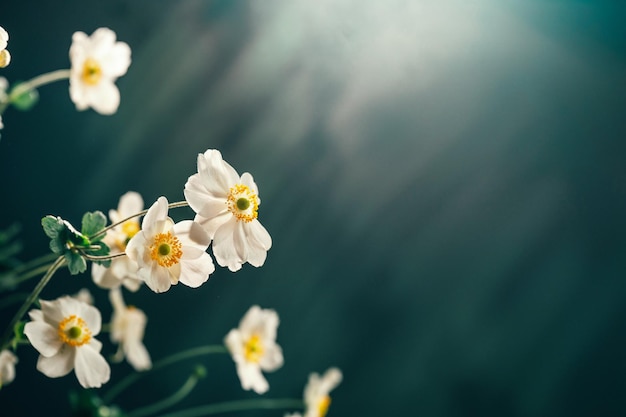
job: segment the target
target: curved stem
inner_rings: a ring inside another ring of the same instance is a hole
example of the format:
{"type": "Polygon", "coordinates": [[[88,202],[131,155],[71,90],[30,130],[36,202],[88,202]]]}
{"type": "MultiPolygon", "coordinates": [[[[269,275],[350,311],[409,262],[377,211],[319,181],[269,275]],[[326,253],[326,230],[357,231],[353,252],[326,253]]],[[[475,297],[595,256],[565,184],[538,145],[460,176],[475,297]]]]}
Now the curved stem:
{"type": "Polygon", "coordinates": [[[200,417],[222,413],[239,411],[243,411],[259,409],[291,409],[295,408],[302,409],[304,406],[303,400],[299,399],[252,399],[250,400],[242,400],[218,403],[205,405],[178,411],[171,413],[161,415],[158,417],[200,417]]]}
{"type": "Polygon", "coordinates": [[[154,363],[151,369],[145,372],[137,372],[129,375],[114,386],[102,397],[105,404],[109,403],[128,387],[134,383],[150,371],[154,371],[180,361],[199,356],[221,353],[227,353],[228,351],[224,345],[207,345],[190,349],[174,354],[154,363]]]}
{"type": "Polygon", "coordinates": [[[191,392],[196,385],[199,379],[198,375],[194,373],[187,380],[180,389],[170,396],[162,400],[152,404],[127,413],[127,417],[144,417],[161,411],[172,406],[181,401],[191,392]]]}
{"type": "Polygon", "coordinates": [[[7,328],[0,342],[0,349],[4,349],[7,346],[15,325],[19,321],[39,295],[50,280],[58,268],[62,266],[65,261],[65,257],[61,256],[49,267],[46,273],[12,319],[7,328]]]}
{"type": "Polygon", "coordinates": [[[9,96],[9,101],[28,91],[59,80],[68,79],[70,76],[71,71],[68,69],[54,71],[37,76],[25,82],[19,83],[11,92],[9,96]]]}
{"type": "Polygon", "coordinates": [[[126,252],[116,253],[118,254],[100,256],[98,255],[91,255],[87,254],[84,250],[79,249],[80,254],[85,258],[92,261],[104,261],[114,259],[119,257],[126,256],[126,252]]]}
{"type": "MultiPolygon", "coordinates": [[[[123,219],[104,228],[98,232],[93,235],[87,237],[91,240],[104,234],[109,230],[120,225],[127,221],[132,219],[138,217],[145,215],[148,211],[148,208],[137,213],[127,217],[123,219]]],[[[168,209],[183,207],[189,206],[186,201],[181,201],[168,204],[168,209]]]]}
{"type": "Polygon", "coordinates": [[[49,262],[57,258],[57,255],[53,253],[50,253],[37,258],[36,258],[18,266],[14,268],[14,272],[18,273],[18,274],[24,271],[35,267],[43,263],[49,262]]]}

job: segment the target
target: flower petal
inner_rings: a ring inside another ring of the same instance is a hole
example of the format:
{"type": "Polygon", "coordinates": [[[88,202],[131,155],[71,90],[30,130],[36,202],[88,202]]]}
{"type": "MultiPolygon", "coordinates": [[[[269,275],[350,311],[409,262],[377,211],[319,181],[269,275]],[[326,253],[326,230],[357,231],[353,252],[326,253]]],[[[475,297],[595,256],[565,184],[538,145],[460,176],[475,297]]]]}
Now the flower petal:
{"type": "Polygon", "coordinates": [[[243,389],[248,390],[252,389],[258,394],[263,394],[269,390],[269,385],[262,373],[258,365],[245,362],[239,362],[236,367],[238,376],[240,380],[243,389]]]}
{"type": "Polygon", "coordinates": [[[200,224],[190,220],[185,220],[174,225],[173,230],[175,236],[180,239],[183,246],[191,246],[205,252],[211,241],[210,237],[200,224]]]}
{"type": "Polygon", "coordinates": [[[181,266],[181,271],[179,281],[185,285],[194,288],[198,287],[208,280],[209,276],[216,269],[209,254],[204,251],[199,258],[191,260],[181,260],[180,264],[181,266]]]}
{"type": "Polygon", "coordinates": [[[41,321],[32,321],[27,323],[24,328],[24,333],[28,338],[30,342],[41,355],[45,357],[50,357],[56,355],[62,347],[63,343],[58,334],[57,329],[45,322],[41,321]]]}
{"type": "Polygon", "coordinates": [[[144,230],[148,237],[153,234],[153,229],[158,221],[166,220],[168,212],[168,201],[165,197],[161,196],[157,200],[149,209],[144,218],[142,224],[142,230],[144,230]]]}
{"type": "Polygon", "coordinates": [[[75,348],[70,347],[67,345],[63,345],[63,346],[56,355],[49,357],[39,356],[37,363],[37,369],[45,375],[51,378],[61,377],[67,375],[74,367],[75,348]]]}
{"type": "Polygon", "coordinates": [[[242,251],[245,255],[246,249],[240,236],[241,230],[236,219],[233,217],[217,229],[213,241],[213,253],[219,266],[227,266],[233,272],[238,271],[241,267],[243,262],[242,251]],[[237,233],[237,238],[234,237],[237,233]]]}
{"type": "Polygon", "coordinates": [[[84,388],[96,388],[107,382],[110,377],[110,367],[102,355],[88,345],[84,345],[76,349],[75,360],[75,372],[79,382],[84,388]]]}
{"type": "Polygon", "coordinates": [[[152,365],[151,359],[149,354],[143,343],[139,342],[132,342],[128,343],[125,343],[123,348],[125,356],[128,362],[132,365],[135,370],[140,371],[150,369],[152,365]]]}

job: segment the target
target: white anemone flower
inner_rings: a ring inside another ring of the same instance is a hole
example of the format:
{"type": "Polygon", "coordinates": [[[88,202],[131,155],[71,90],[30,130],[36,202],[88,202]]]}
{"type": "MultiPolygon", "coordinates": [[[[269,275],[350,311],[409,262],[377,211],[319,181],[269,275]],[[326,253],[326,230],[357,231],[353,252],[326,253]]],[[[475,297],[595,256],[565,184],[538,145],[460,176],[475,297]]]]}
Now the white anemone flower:
{"type": "Polygon", "coordinates": [[[70,79],[70,99],[75,103],[77,110],[85,110],[90,107],[99,113],[109,115],[117,111],[120,101],[120,93],[115,83],[116,79],[126,73],[131,61],[131,49],[125,42],[116,42],[116,34],[109,28],[98,28],[90,37],[83,32],[75,32],[72,37],[72,43],[69,53],[71,62],[70,79]]]}
{"type": "Polygon", "coordinates": [[[203,154],[198,155],[198,172],[190,177],[186,183],[184,192],[186,200],[190,206],[197,214],[194,220],[202,225],[212,238],[213,253],[219,265],[226,266],[233,272],[239,270],[246,261],[256,267],[262,266],[272,243],[270,235],[258,220],[258,207],[261,203],[257,187],[251,174],[246,172],[240,177],[233,167],[223,160],[220,151],[209,149],[203,154]]]}
{"type": "Polygon", "coordinates": [[[143,311],[133,306],[127,306],[123,299],[121,287],[113,288],[109,293],[109,298],[113,307],[113,314],[111,322],[111,340],[115,343],[119,344],[119,348],[114,360],[121,361],[124,356],[135,370],[140,371],[150,369],[152,365],[150,356],[143,342],[144,333],[147,321],[147,317],[143,311]]]}
{"type": "Polygon", "coordinates": [[[8,34],[4,28],[0,27],[0,68],[4,68],[4,67],[8,66],[11,60],[11,56],[8,50],[5,49],[7,46],[9,38],[8,34]]]}
{"type": "MultiPolygon", "coordinates": [[[[122,285],[131,291],[137,291],[142,282],[138,275],[138,264],[134,261],[125,256],[111,259],[111,265],[108,267],[94,263],[92,266],[92,278],[97,285],[103,288],[111,289],[122,285]]],[[[108,230],[106,235],[103,241],[109,246],[111,255],[114,255],[125,252],[128,242],[140,231],[140,225],[137,218],[132,218],[113,228],[108,230]]],[[[120,199],[116,210],[109,210],[109,218],[112,224],[117,223],[127,218],[140,212],[144,209],[144,203],[140,194],[132,191],[125,193],[120,199]]]]}
{"type": "Polygon", "coordinates": [[[342,378],[342,374],[340,370],[336,368],[329,368],[322,377],[316,373],[312,373],[304,390],[305,412],[304,417],[325,417],[331,402],[329,393],[340,384],[342,378]]]}
{"type": "Polygon", "coordinates": [[[41,300],[41,310],[31,310],[29,314],[32,321],[25,324],[24,332],[30,342],[40,354],[37,364],[37,369],[48,377],[53,378],[65,376],[74,369],[79,382],[84,388],[97,388],[110,379],[110,367],[100,352],[102,344],[94,338],[101,330],[101,316],[99,310],[92,306],[68,296],[64,296],[52,301],[41,300]]]}
{"type": "Polygon", "coordinates": [[[168,217],[168,200],[164,197],[160,197],[150,208],[143,219],[141,230],[128,243],[126,251],[128,257],[139,265],[138,275],[153,291],[158,293],[167,291],[172,286],[180,282],[192,288],[198,287],[208,280],[209,276],[215,269],[212,259],[206,251],[210,242],[209,236],[198,223],[188,220],[174,224],[173,220],[168,217]]]}
{"type": "Polygon", "coordinates": [[[5,385],[9,384],[14,380],[15,376],[15,365],[18,361],[16,355],[12,352],[8,350],[2,350],[0,353],[0,388],[5,385]]]}
{"type": "Polygon", "coordinates": [[[231,330],[225,338],[225,344],[231,354],[236,366],[238,376],[244,390],[254,390],[257,394],[262,394],[268,391],[269,385],[261,371],[271,372],[276,370],[282,366],[284,361],[281,347],[276,342],[276,334],[280,319],[274,310],[260,308],[256,305],[250,308],[241,320],[238,328],[231,330]]]}

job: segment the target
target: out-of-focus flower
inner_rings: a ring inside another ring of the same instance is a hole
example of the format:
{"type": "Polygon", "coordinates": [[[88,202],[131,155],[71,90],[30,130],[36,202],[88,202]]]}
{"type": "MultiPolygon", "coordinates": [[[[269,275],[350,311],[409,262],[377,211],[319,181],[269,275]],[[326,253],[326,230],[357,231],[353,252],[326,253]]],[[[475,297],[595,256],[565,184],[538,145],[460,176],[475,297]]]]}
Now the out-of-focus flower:
{"type": "MultiPolygon", "coordinates": [[[[131,291],[136,291],[140,286],[142,282],[137,274],[138,270],[138,266],[136,262],[125,256],[111,259],[111,264],[108,268],[102,265],[94,263],[92,266],[92,277],[95,283],[100,287],[109,289],[117,287],[121,284],[131,291]]],[[[118,254],[124,252],[130,239],[138,233],[140,229],[138,218],[133,218],[109,230],[103,240],[109,247],[112,255],[118,254]]],[[[117,210],[109,210],[109,218],[112,225],[142,211],[144,207],[144,203],[141,195],[135,192],[127,192],[120,198],[117,210]]]]}
{"type": "Polygon", "coordinates": [[[164,197],[160,197],[150,208],[143,219],[141,231],[136,234],[128,243],[126,251],[128,257],[139,265],[138,276],[155,292],[164,292],[179,282],[190,287],[196,288],[208,280],[209,276],[215,269],[212,259],[206,251],[210,242],[209,236],[198,223],[188,220],[174,224],[173,220],[168,217],[168,200],[164,197]]]}
{"type": "MultiPolygon", "coordinates": [[[[8,99],[7,90],[9,86],[8,80],[4,77],[0,77],[0,103],[5,103],[8,99]]],[[[3,127],[2,116],[0,113],[0,129],[4,128],[3,127]]]]}
{"type": "Polygon", "coordinates": [[[90,37],[80,31],[73,34],[71,47],[69,53],[71,62],[70,85],[70,96],[78,110],[85,110],[90,107],[99,113],[109,115],[117,111],[120,101],[120,93],[115,83],[116,79],[126,73],[131,61],[131,49],[125,42],[116,42],[116,33],[107,28],[98,28],[90,37]]]}
{"type": "Polygon", "coordinates": [[[78,300],[87,304],[92,305],[94,304],[94,300],[92,295],[90,291],[86,288],[83,288],[77,292],[73,297],[74,298],[78,300]]]}
{"type": "Polygon", "coordinates": [[[212,238],[213,253],[219,265],[226,266],[232,271],[238,271],[246,261],[256,267],[262,266],[272,243],[270,235],[257,219],[260,200],[257,187],[251,174],[246,172],[240,177],[233,167],[223,160],[219,150],[208,149],[204,154],[198,154],[198,172],[190,177],[186,183],[184,192],[186,200],[197,214],[194,220],[202,225],[212,238]]]}
{"type": "Polygon", "coordinates": [[[241,320],[238,328],[231,330],[225,338],[225,344],[230,352],[236,365],[237,373],[244,390],[253,390],[259,394],[263,394],[269,389],[269,385],[261,371],[271,372],[281,367],[283,363],[283,356],[281,347],[276,342],[276,336],[279,318],[275,310],[263,309],[256,305],[251,307],[241,320]]]}
{"type": "Polygon", "coordinates": [[[79,382],[84,388],[97,388],[110,379],[110,367],[100,352],[102,344],[94,338],[101,330],[101,316],[98,309],[90,305],[68,296],[64,296],[52,301],[41,300],[41,310],[31,310],[29,314],[32,321],[25,324],[24,332],[30,342],[40,354],[36,368],[50,378],[66,376],[73,368],[79,382]]]}
{"type": "Polygon", "coordinates": [[[11,60],[11,56],[8,50],[5,49],[7,46],[9,38],[8,34],[4,28],[0,27],[0,68],[4,68],[4,67],[8,66],[11,60]]]}
{"type": "Polygon", "coordinates": [[[144,333],[147,321],[147,317],[143,311],[132,306],[127,306],[123,300],[121,288],[119,287],[110,290],[109,297],[113,307],[113,314],[111,322],[111,340],[115,343],[119,344],[119,349],[115,356],[115,360],[121,360],[124,356],[135,370],[140,371],[150,369],[152,365],[150,356],[143,343],[144,333]]]}
{"type": "Polygon", "coordinates": [[[304,390],[305,412],[304,417],[325,417],[331,402],[329,394],[332,390],[338,386],[342,379],[342,374],[340,370],[336,368],[329,368],[322,377],[316,373],[312,373],[304,390]]]}
{"type": "Polygon", "coordinates": [[[15,377],[15,365],[18,361],[16,355],[12,352],[8,350],[2,350],[0,353],[0,388],[4,385],[11,383],[15,377]]]}

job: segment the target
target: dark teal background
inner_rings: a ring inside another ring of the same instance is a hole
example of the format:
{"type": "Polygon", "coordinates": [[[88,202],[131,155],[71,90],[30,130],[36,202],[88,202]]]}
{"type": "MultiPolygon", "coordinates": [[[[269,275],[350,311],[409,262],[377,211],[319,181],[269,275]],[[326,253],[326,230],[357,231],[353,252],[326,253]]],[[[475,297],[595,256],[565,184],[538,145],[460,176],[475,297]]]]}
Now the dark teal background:
{"type": "MultiPolygon", "coordinates": [[[[335,392],[328,416],[622,416],[626,414],[626,144],[626,8],[618,2],[562,1],[477,1],[473,2],[320,0],[188,1],[65,1],[57,2],[5,1],[0,7],[0,23],[10,34],[11,65],[1,71],[11,82],[69,66],[68,52],[73,31],[110,27],[132,48],[132,65],[118,83],[123,101],[112,117],[74,110],[65,81],[41,88],[39,104],[30,112],[6,111],[0,144],[1,227],[20,222],[25,259],[45,253],[48,244],[38,222],[45,214],[59,215],[78,225],[84,211],[113,209],[126,190],[140,191],[148,206],[162,194],[172,201],[182,200],[184,182],[195,172],[196,154],[216,147],[239,172],[252,172],[261,192],[260,218],[275,242],[262,269],[246,266],[235,274],[221,268],[197,291],[180,285],[159,296],[145,288],[125,298],[149,314],[145,342],[154,359],[197,345],[218,343],[253,303],[276,310],[282,319],[277,338],[285,351],[285,367],[267,376],[271,389],[264,397],[300,397],[309,373],[339,366],[345,380],[335,392]]],[[[68,412],[67,391],[79,387],[74,375],[53,381],[34,370],[37,355],[30,347],[20,347],[16,381],[0,391],[2,415],[64,415],[68,412]]],[[[218,356],[202,360],[210,372],[181,407],[258,396],[241,390],[230,357],[218,356]]],[[[152,375],[118,399],[127,411],[150,403],[182,386],[195,361],[152,375]]],[[[111,316],[105,292],[94,287],[88,275],[72,277],[63,271],[41,295],[48,299],[89,286],[107,322],[111,316]]],[[[125,364],[113,366],[112,381],[117,381],[131,369],[125,364]]],[[[178,221],[193,214],[186,209],[171,212],[178,221]]],[[[282,410],[244,415],[283,416],[282,410]]],[[[1,322],[7,322],[14,310],[3,309],[1,322]]]]}

